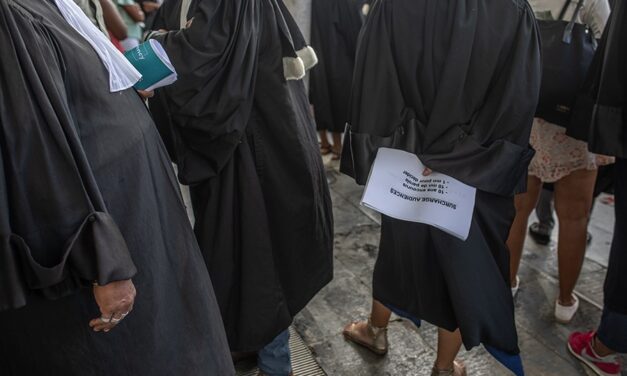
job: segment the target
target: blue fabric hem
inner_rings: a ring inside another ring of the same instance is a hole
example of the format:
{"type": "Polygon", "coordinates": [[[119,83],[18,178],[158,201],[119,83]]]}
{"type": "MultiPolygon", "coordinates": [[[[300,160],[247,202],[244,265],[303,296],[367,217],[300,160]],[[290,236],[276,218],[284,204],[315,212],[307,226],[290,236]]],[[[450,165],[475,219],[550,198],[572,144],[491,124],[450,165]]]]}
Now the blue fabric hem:
{"type": "MultiPolygon", "coordinates": [[[[500,363],[511,371],[517,376],[525,376],[524,369],[521,357],[519,354],[511,354],[486,345],[484,345],[487,351],[500,363]]],[[[416,318],[410,314],[389,304],[383,303],[385,306],[398,316],[408,320],[418,327],[421,327],[421,320],[416,318]]]]}

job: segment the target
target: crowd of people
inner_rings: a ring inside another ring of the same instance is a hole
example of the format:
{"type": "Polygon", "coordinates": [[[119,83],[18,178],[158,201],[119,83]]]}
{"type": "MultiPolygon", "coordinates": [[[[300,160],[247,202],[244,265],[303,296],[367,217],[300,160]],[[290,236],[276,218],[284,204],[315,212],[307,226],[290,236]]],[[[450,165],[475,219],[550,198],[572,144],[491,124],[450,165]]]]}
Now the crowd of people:
{"type": "Polygon", "coordinates": [[[76,0],[75,2],[95,26],[108,35],[115,46],[123,52],[138,46],[143,39],[144,32],[151,29],[158,10],[163,2],[163,0],[76,0]]]}
{"type": "Polygon", "coordinates": [[[558,219],[559,292],[555,302],[555,321],[568,326],[580,307],[574,290],[584,261],[592,201],[603,189],[615,192],[616,225],[605,286],[605,306],[598,330],[570,335],[568,350],[600,376],[622,374],[616,353],[627,353],[627,238],[627,124],[627,5],[624,0],[395,0],[312,0],[310,45],[282,0],[0,0],[0,375],[234,375],[237,361],[255,358],[262,376],[293,376],[288,329],[295,317],[333,277],[333,218],[331,198],[321,154],[340,162],[340,170],[364,186],[378,150],[385,146],[415,154],[426,167],[422,175],[441,172],[477,189],[468,239],[462,240],[429,225],[382,216],[380,248],[373,276],[373,300],[369,319],[346,324],[344,338],[383,356],[388,352],[387,328],[392,312],[419,325],[423,319],[439,328],[432,376],[463,376],[469,371],[456,358],[462,345],[469,349],[480,345],[516,375],[523,375],[513,302],[522,284],[518,272],[530,215],[538,204],[545,212],[528,232],[544,245],[551,240],[553,205],[558,219]],[[558,25],[564,44],[590,43],[592,56],[571,103],[559,103],[556,118],[537,113],[546,96],[548,56],[544,36],[558,25]],[[178,81],[154,91],[135,90],[141,75],[122,54],[145,41],[159,42],[176,70],[178,81]],[[178,184],[188,186],[193,214],[191,225],[178,184]]]}

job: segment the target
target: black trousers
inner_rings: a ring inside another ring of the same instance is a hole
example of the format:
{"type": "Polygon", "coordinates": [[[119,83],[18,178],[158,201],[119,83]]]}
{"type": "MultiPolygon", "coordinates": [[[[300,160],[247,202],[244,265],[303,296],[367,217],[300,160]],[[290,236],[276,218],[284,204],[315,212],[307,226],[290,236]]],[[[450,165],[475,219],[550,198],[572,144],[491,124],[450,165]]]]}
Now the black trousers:
{"type": "Polygon", "coordinates": [[[610,256],[608,271],[605,286],[605,300],[606,308],[621,314],[627,315],[627,226],[627,159],[617,159],[616,166],[615,195],[615,212],[616,218],[613,241],[610,256]]]}
{"type": "Polygon", "coordinates": [[[627,237],[625,229],[627,229],[627,159],[618,159],[616,165],[615,208],[616,218],[613,241],[610,256],[608,271],[605,286],[605,308],[601,324],[598,330],[598,336],[605,345],[617,352],[627,353],[627,237]]]}

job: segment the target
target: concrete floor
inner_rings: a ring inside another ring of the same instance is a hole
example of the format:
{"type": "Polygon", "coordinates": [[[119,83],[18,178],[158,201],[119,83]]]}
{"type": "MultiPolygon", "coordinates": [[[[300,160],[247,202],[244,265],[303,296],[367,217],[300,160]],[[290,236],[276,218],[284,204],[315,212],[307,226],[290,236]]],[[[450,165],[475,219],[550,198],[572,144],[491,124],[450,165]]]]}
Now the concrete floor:
{"type": "MultiPolygon", "coordinates": [[[[345,341],[341,335],[341,328],[348,322],[367,317],[371,299],[371,275],[377,252],[379,236],[379,218],[377,214],[359,205],[362,190],[351,179],[339,174],[332,165],[329,172],[335,216],[335,279],[308,306],[297,318],[294,327],[311,349],[318,363],[328,375],[378,375],[428,375],[434,359],[436,329],[427,323],[419,329],[403,319],[394,318],[389,330],[391,349],[386,357],[378,357],[345,341]]],[[[563,376],[592,374],[566,353],[565,340],[571,331],[595,328],[601,315],[602,290],[613,226],[613,206],[599,203],[595,209],[590,229],[594,237],[590,247],[577,292],[582,299],[581,311],[570,326],[557,325],[552,318],[554,300],[557,293],[556,276],[556,258],[554,246],[542,247],[528,239],[520,275],[522,284],[516,303],[517,322],[523,358],[528,375],[556,375],[563,376]]],[[[492,359],[481,347],[462,354],[471,375],[506,375],[510,373],[492,359]]]]}

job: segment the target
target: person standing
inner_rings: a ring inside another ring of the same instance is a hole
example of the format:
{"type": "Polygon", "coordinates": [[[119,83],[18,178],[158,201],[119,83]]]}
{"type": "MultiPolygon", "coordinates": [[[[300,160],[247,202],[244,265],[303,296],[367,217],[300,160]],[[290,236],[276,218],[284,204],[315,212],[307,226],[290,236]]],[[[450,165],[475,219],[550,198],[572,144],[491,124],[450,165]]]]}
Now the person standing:
{"type": "Polygon", "coordinates": [[[353,177],[358,184],[365,184],[379,147],[397,148],[415,154],[428,167],[424,174],[438,171],[476,188],[476,201],[469,236],[465,242],[429,225],[403,221],[383,216],[380,247],[373,278],[374,301],[370,319],[349,324],[344,331],[345,337],[382,355],[387,351],[386,332],[391,310],[418,323],[421,318],[439,327],[438,343],[433,375],[465,375],[464,367],[454,360],[463,342],[467,349],[483,344],[518,375],[522,372],[509,278],[509,254],[505,242],[514,216],[513,195],[524,190],[528,164],[534,154],[528,141],[539,92],[541,72],[540,43],[533,12],[526,1],[428,0],[386,0],[375,2],[366,20],[358,46],[346,145],[343,150],[341,171],[353,177]]]}
{"type": "Polygon", "coordinates": [[[120,40],[120,44],[125,51],[129,50],[138,46],[143,37],[143,29],[145,18],[145,14],[140,5],[133,0],[115,0],[120,14],[125,22],[127,29],[127,35],[126,39],[120,40]]]}
{"type": "Polygon", "coordinates": [[[74,0],[74,1],[96,27],[102,31],[105,35],[109,36],[112,42],[119,50],[123,50],[119,44],[119,40],[127,39],[127,27],[115,4],[110,0],[74,0]]]}
{"type": "Polygon", "coordinates": [[[0,0],[0,226],[0,369],[3,376],[45,375],[89,376],[122,375],[235,375],[212,286],[184,209],[172,169],[148,111],[139,95],[130,87],[141,77],[71,0],[0,0]]]}
{"type": "Polygon", "coordinates": [[[140,4],[141,8],[145,15],[144,25],[146,30],[151,30],[158,10],[162,4],[164,0],[138,0],[138,4],[140,4]]]}
{"type": "Polygon", "coordinates": [[[577,115],[578,122],[570,126],[569,133],[583,137],[593,152],[617,156],[615,182],[615,226],[604,290],[604,309],[600,324],[596,331],[576,332],[569,337],[568,346],[571,353],[582,362],[588,366],[598,375],[613,376],[621,376],[621,365],[616,357],[616,353],[627,353],[627,272],[627,234],[625,230],[627,226],[627,119],[625,115],[627,110],[627,53],[625,49],[627,42],[627,3],[623,0],[617,0],[605,34],[595,57],[590,75],[591,81],[582,97],[587,97],[591,107],[577,115]]]}
{"type": "Polygon", "coordinates": [[[98,28],[105,33],[107,33],[107,28],[104,17],[101,2],[101,0],[73,0],[85,14],[92,23],[98,28]]]}
{"type": "MultiPolygon", "coordinates": [[[[530,165],[527,192],[516,196],[516,216],[507,243],[511,253],[511,282],[514,294],[519,286],[518,272],[526,234],[529,216],[536,206],[543,183],[554,183],[554,203],[560,229],[557,249],[560,289],[555,304],[554,316],[558,322],[566,324],[572,320],[579,307],[579,301],[573,293],[583,264],[587,242],[587,231],[598,167],[613,163],[613,158],[590,153],[585,142],[572,138],[566,134],[566,128],[535,117],[530,142],[536,153],[530,165]]],[[[608,0],[582,0],[581,9],[575,21],[589,26],[596,38],[600,38],[610,12],[608,0]]],[[[560,14],[564,14],[564,19],[571,19],[578,8],[579,1],[547,0],[531,0],[530,4],[539,19],[558,19],[560,14]]]]}
{"type": "Polygon", "coordinates": [[[162,43],[178,73],[178,82],[158,92],[150,104],[151,110],[159,112],[157,122],[178,166],[180,181],[190,188],[195,220],[195,231],[217,295],[231,350],[236,355],[247,352],[258,353],[258,362],[263,374],[285,376],[291,373],[288,328],[294,317],[332,277],[333,222],[330,196],[302,78],[315,57],[281,0],[233,1],[210,0],[186,1],[164,2],[155,21],[155,30],[148,36],[162,43]]]}
{"type": "Polygon", "coordinates": [[[312,31],[311,44],[318,56],[320,63],[311,70],[310,91],[310,102],[313,106],[317,128],[321,139],[320,150],[322,155],[333,154],[332,160],[339,160],[342,147],[342,135],[346,124],[357,41],[362,22],[360,14],[360,3],[355,0],[312,0],[312,31]],[[332,136],[333,144],[329,144],[329,132],[332,136]]]}

